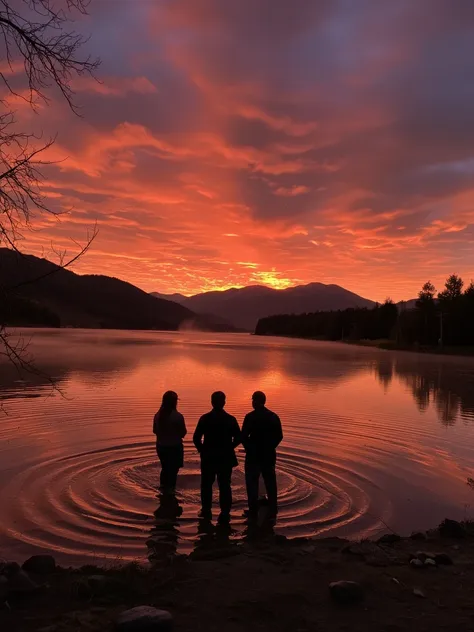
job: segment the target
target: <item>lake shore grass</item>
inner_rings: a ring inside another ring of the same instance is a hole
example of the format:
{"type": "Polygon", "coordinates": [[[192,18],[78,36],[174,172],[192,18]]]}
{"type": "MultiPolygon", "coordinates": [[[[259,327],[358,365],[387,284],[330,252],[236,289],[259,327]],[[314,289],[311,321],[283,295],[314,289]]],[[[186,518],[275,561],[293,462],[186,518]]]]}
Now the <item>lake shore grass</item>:
{"type": "Polygon", "coordinates": [[[69,632],[87,630],[106,632],[115,629],[116,618],[127,609],[144,605],[166,610],[171,613],[176,631],[237,632],[255,630],[264,632],[361,631],[431,631],[471,629],[474,616],[472,589],[474,582],[474,538],[468,531],[459,539],[450,534],[444,538],[438,530],[411,538],[386,537],[376,542],[367,541],[356,543],[336,538],[302,539],[288,540],[281,536],[271,535],[240,543],[224,538],[196,548],[190,556],[164,555],[148,567],[136,564],[107,568],[87,566],[77,569],[58,568],[43,575],[28,574],[36,584],[43,586],[32,594],[19,592],[8,596],[8,603],[0,611],[0,629],[10,632],[69,632]],[[347,603],[329,589],[329,583],[342,580],[357,582],[358,590],[347,603]]]}

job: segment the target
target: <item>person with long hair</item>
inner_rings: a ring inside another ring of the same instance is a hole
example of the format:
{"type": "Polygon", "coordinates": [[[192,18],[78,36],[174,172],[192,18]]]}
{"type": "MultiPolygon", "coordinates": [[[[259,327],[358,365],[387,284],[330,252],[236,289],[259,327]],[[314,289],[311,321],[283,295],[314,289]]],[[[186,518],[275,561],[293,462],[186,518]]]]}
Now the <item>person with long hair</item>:
{"type": "Polygon", "coordinates": [[[184,417],[177,409],[178,397],[177,393],[173,391],[167,391],[163,394],[161,407],[155,415],[153,425],[153,431],[156,436],[156,444],[157,454],[161,464],[160,483],[160,490],[163,492],[173,493],[175,489],[179,470],[184,465],[184,458],[183,439],[187,432],[184,417]]]}

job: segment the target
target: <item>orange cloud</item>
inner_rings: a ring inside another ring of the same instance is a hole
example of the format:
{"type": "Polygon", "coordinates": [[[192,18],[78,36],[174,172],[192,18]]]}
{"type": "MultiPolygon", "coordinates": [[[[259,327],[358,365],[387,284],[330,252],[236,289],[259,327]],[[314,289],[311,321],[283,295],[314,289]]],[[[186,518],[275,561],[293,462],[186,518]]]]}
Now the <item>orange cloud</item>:
{"type": "MultiPolygon", "coordinates": [[[[71,249],[71,237],[80,241],[97,221],[100,231],[92,249],[76,270],[117,275],[148,290],[191,292],[257,283],[281,287],[300,282],[335,282],[374,300],[412,298],[428,277],[439,286],[451,270],[470,278],[474,264],[474,189],[474,129],[471,118],[474,96],[469,87],[474,30],[468,12],[429,0],[343,6],[336,2],[265,0],[177,0],[159,3],[117,3],[112,21],[107,3],[91,3],[91,17],[83,26],[91,29],[90,45],[104,58],[99,83],[84,77],[74,82],[82,117],[77,119],[56,97],[36,115],[10,95],[21,127],[45,138],[58,136],[46,159],[58,162],[44,169],[43,191],[53,211],[64,212],[59,221],[36,213],[33,233],[27,233],[24,246],[38,253],[52,242],[71,249]]],[[[22,68],[14,65],[12,80],[18,81],[22,68]]]]}

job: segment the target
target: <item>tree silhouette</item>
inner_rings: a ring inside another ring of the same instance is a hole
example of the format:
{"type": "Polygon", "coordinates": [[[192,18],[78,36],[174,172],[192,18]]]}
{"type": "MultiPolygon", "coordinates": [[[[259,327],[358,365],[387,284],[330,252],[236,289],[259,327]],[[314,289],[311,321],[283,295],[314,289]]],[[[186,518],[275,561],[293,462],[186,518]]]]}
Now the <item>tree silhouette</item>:
{"type": "Polygon", "coordinates": [[[331,340],[377,340],[391,342],[391,347],[411,348],[420,349],[438,347],[440,342],[452,346],[474,346],[474,281],[463,291],[463,280],[458,276],[453,274],[446,280],[445,289],[436,296],[436,288],[429,280],[422,286],[414,309],[407,308],[407,304],[402,302],[396,306],[389,297],[382,305],[376,303],[372,309],[364,308],[352,308],[344,310],[295,315],[291,314],[276,315],[260,319],[256,328],[256,334],[267,335],[282,335],[331,340]]]}
{"type": "MultiPolygon", "coordinates": [[[[19,243],[24,231],[29,229],[35,212],[57,214],[48,204],[48,200],[42,194],[42,166],[50,164],[43,159],[43,154],[54,142],[54,138],[44,141],[27,130],[19,129],[15,119],[15,114],[9,94],[26,101],[34,110],[39,102],[48,103],[48,92],[50,88],[57,88],[73,112],[77,114],[71,82],[76,75],[92,74],[99,64],[99,60],[80,56],[80,50],[86,39],[69,28],[74,12],[85,13],[89,0],[64,0],[58,3],[53,0],[0,0],[0,58],[4,63],[0,72],[0,79],[7,91],[7,97],[0,101],[2,108],[0,115],[0,247],[4,246],[20,252],[19,243]]],[[[5,355],[22,368],[32,368],[24,353],[24,347],[13,345],[5,327],[5,321],[0,311],[0,355],[5,355]]],[[[94,228],[83,246],[78,245],[80,253],[68,261],[64,253],[59,253],[60,267],[65,267],[86,251],[97,233],[94,228]]],[[[16,288],[3,285],[0,289],[0,304],[5,310],[13,299],[16,288]]]]}
{"type": "Polygon", "coordinates": [[[446,303],[455,301],[460,298],[462,294],[462,290],[464,283],[462,279],[455,274],[451,274],[446,281],[444,290],[438,294],[438,298],[441,302],[446,303]]]}

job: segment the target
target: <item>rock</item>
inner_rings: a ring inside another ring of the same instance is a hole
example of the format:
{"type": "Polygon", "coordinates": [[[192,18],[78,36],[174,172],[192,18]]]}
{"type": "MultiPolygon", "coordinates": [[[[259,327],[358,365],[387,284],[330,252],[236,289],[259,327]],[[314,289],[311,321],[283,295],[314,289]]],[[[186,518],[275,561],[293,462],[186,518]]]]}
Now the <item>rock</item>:
{"type": "Polygon", "coordinates": [[[30,578],[26,572],[21,569],[8,578],[8,584],[7,584],[9,593],[26,595],[24,594],[30,594],[38,591],[40,587],[30,578]]]}
{"type": "Polygon", "coordinates": [[[355,555],[355,556],[364,557],[370,552],[370,548],[369,550],[366,543],[352,543],[343,547],[341,552],[344,554],[355,555]]]}
{"type": "Polygon", "coordinates": [[[358,583],[353,581],[349,581],[341,580],[343,581],[332,582],[329,586],[329,588],[332,599],[340,604],[351,604],[359,602],[363,600],[365,595],[363,587],[358,583]]]}
{"type": "Polygon", "coordinates": [[[436,567],[436,563],[434,559],[432,558],[426,558],[424,562],[424,565],[427,566],[431,566],[436,567]]]}
{"type": "Polygon", "coordinates": [[[439,565],[450,565],[454,564],[452,558],[447,554],[445,553],[435,554],[434,561],[439,565]]]}
{"type": "Polygon", "coordinates": [[[424,566],[424,564],[421,560],[417,558],[414,558],[410,560],[410,565],[413,567],[420,568],[424,566]]]}
{"type": "Polygon", "coordinates": [[[425,540],[427,539],[426,534],[422,532],[415,532],[410,535],[411,540],[420,541],[425,540]]]}
{"type": "Polygon", "coordinates": [[[378,545],[379,544],[392,544],[397,542],[401,540],[401,536],[395,533],[389,533],[391,534],[386,534],[377,540],[378,545]]]}
{"type": "Polygon", "coordinates": [[[117,617],[115,625],[116,632],[149,632],[168,631],[172,629],[173,620],[171,614],[167,611],[148,606],[139,606],[123,612],[117,617]]]}
{"type": "Polygon", "coordinates": [[[458,539],[466,537],[466,532],[462,524],[455,520],[445,519],[439,526],[439,533],[441,537],[448,538],[458,539]]]}
{"type": "Polygon", "coordinates": [[[418,597],[421,598],[425,598],[425,594],[420,589],[416,588],[414,589],[413,590],[413,594],[418,597]]]}
{"type": "Polygon", "coordinates": [[[24,562],[22,566],[23,570],[30,573],[41,574],[48,574],[53,573],[56,569],[56,563],[54,557],[50,555],[34,555],[24,562]]]}

